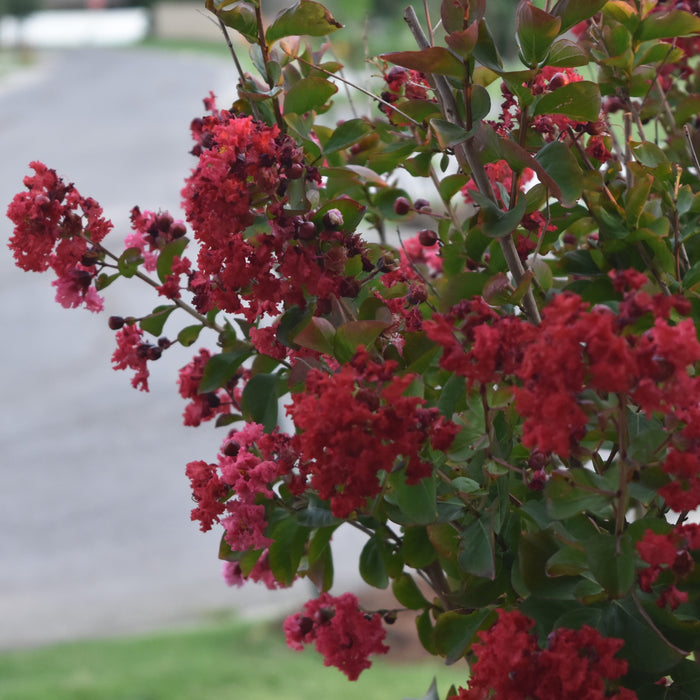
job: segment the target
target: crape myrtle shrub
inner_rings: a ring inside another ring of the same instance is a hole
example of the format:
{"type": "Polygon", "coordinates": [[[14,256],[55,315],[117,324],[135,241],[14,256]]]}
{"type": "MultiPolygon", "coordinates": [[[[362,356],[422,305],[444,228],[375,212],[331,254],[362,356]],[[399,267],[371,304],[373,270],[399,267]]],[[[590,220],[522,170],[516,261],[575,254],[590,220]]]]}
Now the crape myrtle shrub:
{"type": "Polygon", "coordinates": [[[369,656],[386,652],[384,626],[400,615],[413,615],[422,646],[451,663],[466,658],[472,668],[452,697],[544,700],[700,698],[700,671],[695,661],[700,643],[700,527],[687,519],[700,506],[700,346],[696,330],[700,315],[700,167],[696,157],[700,78],[695,60],[700,24],[697,1],[568,0],[516,6],[519,66],[504,66],[489,28],[485,0],[442,0],[403,15],[416,41],[416,50],[385,53],[370,60],[374,83],[351,85],[326,38],[342,26],[321,4],[306,0],[265,19],[260,1],[206,0],[225,33],[232,30],[248,41],[257,76],[239,72],[238,99],[226,107],[207,95],[204,114],[192,121],[193,168],[181,190],[185,221],[134,206],[124,252],[112,252],[104,242],[112,227],[97,203],[38,161],[7,211],[16,226],[9,245],[21,269],[52,272],[59,303],[100,311],[103,291],[119,277],[146,282],[160,297],[154,310],[109,318],[116,342],[112,365],[132,373],[132,385],[146,391],[152,364],[176,346],[193,348],[177,379],[187,426],[212,421],[223,430],[217,457],[186,464],[201,529],[220,528],[225,581],[234,586],[253,579],[279,589],[304,576],[316,585],[319,594],[283,624],[291,648],[312,645],[352,680],[370,665],[369,656]],[[371,586],[393,589],[395,609],[362,611],[352,593],[333,594],[332,536],[343,522],[366,534],[358,570],[371,586]],[[326,114],[334,100],[345,101],[343,121],[326,114]],[[173,334],[171,317],[186,314],[190,324],[173,334]]]}

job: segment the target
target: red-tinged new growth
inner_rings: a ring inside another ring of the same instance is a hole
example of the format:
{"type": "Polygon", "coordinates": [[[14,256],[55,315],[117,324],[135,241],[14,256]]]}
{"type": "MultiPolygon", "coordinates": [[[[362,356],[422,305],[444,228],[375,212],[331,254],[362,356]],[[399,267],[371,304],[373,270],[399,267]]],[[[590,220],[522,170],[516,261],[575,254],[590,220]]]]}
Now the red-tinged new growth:
{"type": "Polygon", "coordinates": [[[348,593],[335,597],[323,592],[318,598],[307,602],[304,606],[304,612],[295,614],[287,618],[283,624],[288,646],[299,651],[303,650],[305,644],[315,643],[317,651],[325,657],[324,662],[325,666],[336,666],[351,680],[356,680],[362,671],[370,667],[369,656],[373,654],[386,654],[390,648],[383,643],[386,633],[379,613],[369,614],[360,610],[356,596],[348,593]]]}
{"type": "Polygon", "coordinates": [[[27,192],[19,192],[8,206],[7,215],[16,226],[8,244],[18,267],[26,271],[45,271],[51,268],[58,278],[52,283],[56,288],[56,300],[66,308],[83,305],[92,312],[102,311],[103,301],[93,284],[98,274],[97,264],[100,254],[95,247],[112,228],[112,223],[102,217],[103,210],[94,199],[81,196],[73,184],[67,184],[41,162],[36,161],[29,164],[36,174],[23,178],[27,192]]]}
{"type": "Polygon", "coordinates": [[[518,611],[506,611],[498,609],[498,621],[490,629],[478,633],[479,642],[471,646],[477,662],[471,665],[471,675],[468,687],[460,689],[457,695],[450,697],[462,700],[563,700],[636,700],[636,693],[614,683],[627,673],[627,662],[615,656],[625,644],[622,639],[603,637],[597,630],[585,625],[579,630],[557,628],[550,634],[545,648],[541,648],[532,629],[535,622],[518,611]]]}

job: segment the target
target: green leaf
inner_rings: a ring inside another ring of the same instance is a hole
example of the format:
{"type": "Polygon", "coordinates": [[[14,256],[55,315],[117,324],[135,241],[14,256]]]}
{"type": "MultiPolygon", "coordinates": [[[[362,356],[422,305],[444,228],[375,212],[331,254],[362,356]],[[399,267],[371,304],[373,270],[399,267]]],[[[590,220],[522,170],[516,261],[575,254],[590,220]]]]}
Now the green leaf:
{"type": "Polygon", "coordinates": [[[654,39],[670,38],[700,33],[700,17],[682,10],[673,10],[669,12],[654,13],[647,16],[640,25],[636,38],[642,41],[654,39]]]}
{"type": "Polygon", "coordinates": [[[325,144],[322,151],[326,154],[332,153],[347,148],[357,142],[364,136],[373,130],[371,125],[364,119],[357,118],[342,122],[335,130],[330,138],[325,144]]]}
{"type": "Polygon", "coordinates": [[[309,542],[308,553],[308,566],[307,577],[312,581],[319,591],[324,592],[330,590],[333,584],[334,573],[333,554],[330,544],[330,539],[336,527],[329,527],[318,530],[309,542]]]}
{"type": "Polygon", "coordinates": [[[382,548],[385,546],[382,540],[377,536],[372,536],[366,543],[361,552],[359,560],[359,571],[363,579],[367,584],[376,588],[384,589],[388,586],[389,580],[382,548]]]}
{"type": "Polygon", "coordinates": [[[540,9],[527,0],[521,0],[517,8],[516,17],[517,34],[521,52],[528,66],[533,67],[541,63],[546,58],[552,44],[559,33],[562,21],[560,17],[552,15],[540,9]]]}
{"type": "Polygon", "coordinates": [[[269,548],[269,566],[276,580],[288,586],[294,581],[309,536],[310,530],[299,525],[293,516],[279,521],[272,529],[269,535],[273,541],[269,548]]]}
{"type": "Polygon", "coordinates": [[[204,326],[203,324],[195,324],[183,328],[178,334],[177,339],[179,343],[185,347],[189,347],[197,340],[204,326]]]}
{"type": "Polygon", "coordinates": [[[562,575],[555,577],[548,575],[548,567],[550,559],[560,550],[550,531],[522,532],[518,541],[518,572],[523,582],[531,595],[537,598],[551,600],[573,600],[575,587],[580,577],[562,575]]]}
{"type": "Polygon", "coordinates": [[[442,178],[439,184],[439,191],[441,198],[445,201],[450,201],[452,197],[460,191],[463,186],[467,183],[469,179],[466,175],[460,173],[456,173],[442,178]]]}
{"type": "Polygon", "coordinates": [[[429,74],[436,74],[445,75],[461,79],[465,78],[465,65],[454,54],[444,47],[433,46],[422,50],[394,52],[380,55],[382,59],[400,66],[429,74]]]}
{"type": "Polygon", "coordinates": [[[582,549],[571,546],[566,546],[548,558],[545,567],[546,575],[551,577],[566,576],[575,576],[587,570],[587,566],[586,553],[582,549]]]}
{"type": "Polygon", "coordinates": [[[430,119],[430,126],[434,133],[439,145],[442,150],[446,150],[451,147],[463,142],[467,140],[472,133],[457,125],[443,119],[430,119]]]}
{"type": "Polygon", "coordinates": [[[485,19],[480,19],[478,23],[479,31],[479,35],[478,40],[473,50],[473,54],[477,61],[487,68],[497,72],[502,71],[503,63],[492,34],[491,33],[485,19]]]}
{"type": "Polygon", "coordinates": [[[242,392],[241,407],[244,418],[248,421],[262,424],[266,432],[271,432],[277,425],[278,406],[277,383],[277,376],[270,374],[257,374],[247,382],[242,392]]]}
{"type": "Polygon", "coordinates": [[[309,494],[307,506],[297,512],[297,520],[302,525],[313,528],[326,527],[340,523],[331,512],[329,505],[314,494],[309,494]]]}
{"type": "Polygon", "coordinates": [[[567,146],[562,141],[555,141],[545,145],[537,154],[535,158],[545,170],[557,183],[561,190],[561,201],[563,206],[572,207],[581,196],[583,189],[583,173],[576,159],[567,146]]]}
{"type": "Polygon", "coordinates": [[[309,562],[313,564],[323,556],[324,551],[331,548],[331,540],[338,526],[334,525],[335,526],[324,527],[317,530],[310,540],[309,544],[308,553],[309,562]]]}
{"type": "MultiPolygon", "coordinates": [[[[570,477],[555,473],[547,483],[545,490],[547,509],[552,518],[562,520],[569,518],[582,512],[589,511],[595,514],[605,514],[610,508],[610,497],[577,487],[575,482],[570,477]]],[[[577,476],[583,477],[582,470],[577,470],[577,476]]],[[[590,486],[586,482],[583,486],[590,486]]]]}
{"type": "Polygon", "coordinates": [[[601,101],[599,89],[596,83],[586,80],[567,84],[541,96],[535,103],[534,115],[557,113],[578,121],[595,121],[600,117],[601,101]]]}
{"type": "Polygon", "coordinates": [[[326,79],[321,77],[304,78],[295,83],[287,92],[284,101],[284,113],[290,113],[303,114],[313,110],[317,110],[325,105],[329,98],[338,91],[337,86],[333,83],[326,79]]]}
{"type": "Polygon", "coordinates": [[[636,554],[634,546],[630,538],[626,536],[616,537],[603,532],[585,541],[586,557],[592,573],[595,578],[612,598],[623,598],[635,582],[636,578],[636,554]]]}
{"type": "Polygon", "coordinates": [[[308,0],[301,0],[290,7],[280,11],[266,31],[265,37],[268,43],[272,43],[283,37],[299,35],[314,36],[325,36],[343,27],[322,4],[308,0]]]}
{"type": "Polygon", "coordinates": [[[558,39],[552,46],[547,61],[547,66],[560,67],[577,67],[587,65],[589,62],[586,52],[575,43],[566,39],[558,39]]]}
{"type": "Polygon", "coordinates": [[[156,336],[160,336],[163,330],[165,324],[169,316],[177,307],[174,305],[162,305],[157,307],[156,307],[150,315],[140,320],[139,325],[142,330],[156,336]]]}
{"type": "Polygon", "coordinates": [[[426,525],[435,522],[437,518],[436,499],[436,489],[435,480],[431,477],[424,478],[416,484],[410,485],[406,484],[404,471],[400,470],[391,474],[389,480],[391,487],[391,494],[395,499],[404,522],[411,525],[426,525]]]}
{"type": "Polygon", "coordinates": [[[471,91],[471,98],[472,120],[475,122],[486,118],[490,112],[491,108],[491,99],[488,91],[483,87],[477,84],[473,84],[471,91]]]}
{"type": "Polygon", "coordinates": [[[233,378],[240,366],[253,352],[247,348],[238,351],[219,353],[210,357],[205,366],[198,390],[200,394],[212,392],[224,386],[233,378]]]}
{"type": "Polygon", "coordinates": [[[635,157],[641,164],[647,167],[654,168],[658,166],[669,162],[669,158],[663,150],[651,142],[644,142],[632,146],[632,150],[635,157]]]}
{"type": "Polygon", "coordinates": [[[647,174],[637,180],[633,186],[627,191],[625,199],[625,217],[628,225],[632,230],[638,226],[640,217],[644,208],[648,201],[654,179],[651,174],[647,174]]]}
{"type": "Polygon", "coordinates": [[[277,330],[277,337],[278,341],[287,347],[292,347],[292,339],[310,320],[313,310],[309,306],[303,309],[298,306],[291,306],[285,312],[280,319],[277,330]]]}
{"type": "Polygon", "coordinates": [[[434,634],[435,642],[438,652],[446,657],[446,664],[454,663],[464,656],[468,649],[475,639],[478,631],[486,626],[487,620],[495,618],[495,614],[491,609],[484,608],[465,615],[459,612],[453,611],[443,613],[437,618],[434,634]]]}
{"type": "Polygon", "coordinates": [[[591,17],[597,13],[606,4],[607,0],[559,0],[551,11],[551,14],[562,18],[560,30],[560,34],[562,34],[578,23],[591,17]]]}
{"type": "Polygon", "coordinates": [[[417,569],[423,568],[431,564],[437,558],[437,553],[432,543],[429,538],[425,528],[414,526],[404,528],[402,548],[403,557],[407,565],[417,569]]]}
{"type": "Polygon", "coordinates": [[[143,261],[141,250],[137,247],[132,247],[126,249],[120,256],[117,262],[118,269],[121,275],[127,278],[132,278],[137,271],[139,266],[143,261]]]}
{"type": "Polygon", "coordinates": [[[181,237],[170,242],[159,252],[157,263],[157,273],[159,278],[162,283],[166,282],[166,277],[171,274],[173,261],[175,256],[181,256],[189,242],[187,238],[181,237]]]}
{"type": "Polygon", "coordinates": [[[513,208],[507,211],[501,210],[499,206],[488,197],[476,191],[471,191],[470,196],[481,206],[482,224],[481,229],[483,234],[491,238],[500,238],[512,232],[518,225],[522,219],[526,211],[527,203],[525,197],[520,197],[513,208]]]}
{"type": "Polygon", "coordinates": [[[360,345],[369,349],[383,332],[389,328],[392,324],[384,321],[372,320],[363,320],[361,321],[350,321],[345,323],[338,327],[335,335],[334,346],[334,355],[341,363],[345,363],[351,359],[360,345]]]}
{"type": "Polygon", "coordinates": [[[416,626],[419,639],[424,648],[430,653],[434,655],[438,653],[435,646],[434,632],[429,609],[426,609],[423,613],[416,618],[416,626]]]}
{"type": "Polygon", "coordinates": [[[630,665],[630,669],[654,674],[663,675],[684,658],[667,644],[665,640],[650,625],[639,612],[634,603],[629,597],[621,601],[616,600],[606,607],[603,612],[600,631],[606,636],[619,638],[625,640],[625,644],[618,653],[619,657],[627,659],[630,665]]]}
{"type": "Polygon", "coordinates": [[[300,346],[306,348],[328,355],[333,355],[334,341],[336,331],[333,325],[327,319],[320,317],[312,317],[306,325],[297,333],[291,337],[291,341],[300,346]]]}
{"type": "Polygon", "coordinates": [[[418,587],[414,578],[407,573],[402,573],[398,578],[394,579],[392,586],[392,590],[395,597],[400,604],[411,610],[417,610],[425,608],[430,605],[418,587]]]}
{"type": "Polygon", "coordinates": [[[490,523],[490,518],[488,514],[483,514],[461,533],[458,557],[460,569],[466,573],[479,577],[494,580],[496,575],[495,564],[494,539],[494,533],[490,523]]]}
{"type": "Polygon", "coordinates": [[[213,0],[207,0],[206,4],[206,8],[215,13],[223,22],[227,26],[237,31],[247,40],[252,43],[257,42],[257,22],[254,8],[249,2],[233,0],[224,0],[224,2],[219,2],[217,7],[213,0]]]}

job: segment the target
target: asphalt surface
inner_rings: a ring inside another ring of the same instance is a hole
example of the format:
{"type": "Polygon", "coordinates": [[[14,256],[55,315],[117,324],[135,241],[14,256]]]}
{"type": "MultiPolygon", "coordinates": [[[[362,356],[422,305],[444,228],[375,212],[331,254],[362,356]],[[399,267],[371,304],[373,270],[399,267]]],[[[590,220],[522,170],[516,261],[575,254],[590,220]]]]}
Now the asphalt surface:
{"type": "MultiPolygon", "coordinates": [[[[48,276],[18,271],[5,244],[0,251],[0,501],[0,649],[38,644],[57,640],[134,631],[193,620],[225,609],[256,616],[293,608],[310,595],[305,583],[283,594],[249,585],[240,590],[225,587],[216,555],[219,533],[202,534],[188,518],[192,504],[183,468],[189,460],[214,459],[223,434],[208,425],[195,430],[181,425],[183,403],[176,392],[175,371],[190,359],[188,351],[167,355],[152,368],[150,394],[132,390],[128,372],[113,372],[109,362],[114,339],[106,324],[108,313],[142,315],[158,303],[147,289],[120,281],[107,290],[108,309],[102,315],[57,306],[48,276]]],[[[212,89],[225,105],[235,94],[235,72],[229,61],[200,55],[170,54],[138,49],[118,50],[82,49],[38,56],[34,65],[0,81],[0,204],[3,210],[21,186],[31,160],[40,159],[101,204],[115,224],[114,240],[128,231],[128,211],[137,203],[142,209],[179,211],[179,190],[191,167],[189,121],[203,112],[202,99],[212,89]]],[[[337,564],[340,577],[352,581],[352,559],[337,564]]],[[[11,222],[0,218],[0,237],[5,243],[11,234],[11,222]]]]}

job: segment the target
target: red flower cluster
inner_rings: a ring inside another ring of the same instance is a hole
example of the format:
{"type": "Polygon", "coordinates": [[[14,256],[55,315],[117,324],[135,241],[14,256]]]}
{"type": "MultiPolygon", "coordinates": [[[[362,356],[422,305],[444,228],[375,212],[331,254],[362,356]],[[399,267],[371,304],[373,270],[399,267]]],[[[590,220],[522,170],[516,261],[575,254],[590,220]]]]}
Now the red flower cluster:
{"type": "Polygon", "coordinates": [[[436,409],[424,409],[422,398],[402,395],[415,378],[412,374],[396,376],[396,362],[379,363],[371,359],[367,352],[360,350],[352,361],[330,376],[317,370],[309,371],[305,393],[295,394],[287,412],[300,432],[291,441],[301,458],[300,469],[321,498],[330,501],[333,514],[344,519],[354,510],[363,507],[368,499],[378,494],[381,489],[379,473],[392,471],[399,456],[405,458],[407,483],[415,483],[432,473],[432,464],[420,458],[420,451],[429,439],[441,449],[448,449],[456,433],[457,427],[441,418],[436,409]]]}
{"type": "Polygon", "coordinates": [[[355,297],[359,289],[354,278],[344,275],[346,260],[365,251],[359,237],[342,231],[342,215],[329,217],[318,227],[310,218],[287,210],[289,183],[296,179],[317,188],[320,178],[315,168],[304,165],[302,150],[291,137],[281,134],[276,126],[270,127],[247,116],[216,110],[211,99],[212,114],[193,122],[192,129],[197,145],[193,152],[200,160],[182,191],[184,209],[201,245],[198,261],[199,275],[190,282],[197,308],[206,313],[214,304],[224,311],[243,314],[251,324],[266,313],[277,315],[283,305],[305,306],[310,295],[326,301],[331,295],[355,297]],[[265,217],[269,222],[269,230],[252,230],[256,217],[265,217]]]}
{"type": "Polygon", "coordinates": [[[558,294],[543,311],[543,322],[536,327],[519,318],[499,316],[480,299],[462,302],[445,315],[437,314],[423,325],[429,337],[443,346],[441,367],[483,384],[499,384],[512,387],[518,411],[524,417],[523,444],[544,453],[553,452],[568,458],[572,448],[585,434],[590,410],[582,400],[583,389],[591,388],[601,393],[625,393],[647,413],[660,412],[686,423],[679,437],[686,439],[682,458],[670,451],[664,470],[678,480],[661,491],[672,508],[691,509],[700,504],[700,462],[695,444],[700,438],[700,411],[696,398],[700,389],[697,378],[689,375],[687,368],[700,360],[700,347],[692,321],[688,318],[673,326],[667,321],[671,308],[687,313],[688,306],[685,298],[650,297],[641,290],[626,293],[617,316],[607,307],[591,307],[574,293],[558,294]],[[648,314],[655,316],[654,326],[638,335],[631,331],[630,326],[648,314]]]}
{"type": "Polygon", "coordinates": [[[328,666],[336,666],[352,680],[356,680],[362,671],[370,667],[371,663],[368,658],[371,654],[386,654],[390,648],[382,643],[386,634],[382,624],[381,616],[377,613],[371,614],[363,613],[359,608],[357,599],[353,594],[347,593],[337,598],[323,592],[318,598],[304,604],[304,614],[297,613],[287,618],[283,625],[288,646],[299,651],[303,650],[305,644],[315,642],[316,650],[325,657],[324,664],[328,666]]]}
{"type": "Polygon", "coordinates": [[[657,534],[650,530],[646,531],[643,538],[637,544],[637,550],[643,561],[649,566],[639,571],[640,588],[647,593],[652,593],[652,587],[657,581],[662,584],[661,593],[656,603],[662,608],[668,605],[672,610],[689,599],[687,593],[678,590],[677,584],[691,574],[696,566],[691,552],[700,550],[700,524],[679,525],[667,534],[657,534]]]}
{"type": "Polygon", "coordinates": [[[98,244],[112,228],[112,223],[102,217],[102,209],[94,199],[81,196],[72,183],[67,186],[55,171],[36,161],[29,164],[36,174],[23,179],[28,191],[17,193],[8,207],[7,215],[16,226],[9,242],[17,266],[26,271],[45,271],[50,268],[58,275],[53,284],[57,289],[56,300],[66,308],[82,305],[92,311],[101,311],[104,303],[93,285],[98,272],[97,264],[100,254],[92,244],[98,244]]]}
{"type": "Polygon", "coordinates": [[[472,667],[468,688],[461,688],[455,698],[462,700],[487,700],[493,697],[499,700],[633,700],[638,696],[624,687],[615,688],[611,682],[621,678],[627,672],[627,662],[613,657],[624,645],[623,640],[603,637],[593,628],[585,626],[578,630],[560,628],[553,631],[549,636],[547,648],[540,649],[536,637],[530,630],[535,622],[517,611],[498,610],[499,620],[487,631],[478,633],[480,641],[471,647],[478,660],[472,667]]]}

